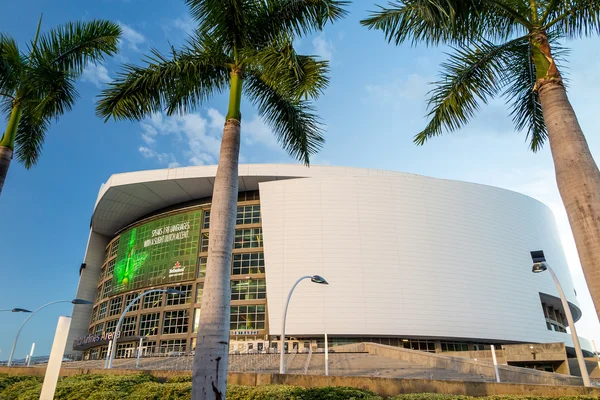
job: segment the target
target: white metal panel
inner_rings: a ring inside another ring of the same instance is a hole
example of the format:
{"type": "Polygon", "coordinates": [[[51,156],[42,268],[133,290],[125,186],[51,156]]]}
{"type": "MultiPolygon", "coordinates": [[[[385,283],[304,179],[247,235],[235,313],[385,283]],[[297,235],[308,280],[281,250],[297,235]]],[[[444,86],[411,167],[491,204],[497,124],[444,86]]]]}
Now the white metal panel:
{"type": "Polygon", "coordinates": [[[297,288],[289,309],[287,327],[289,335],[320,335],[326,331],[331,335],[381,335],[466,338],[532,342],[571,341],[568,334],[547,331],[538,292],[558,295],[549,274],[532,274],[530,250],[544,250],[548,261],[558,273],[570,302],[577,304],[567,266],[551,212],[545,205],[524,195],[488,186],[402,174],[392,174],[385,176],[314,178],[260,183],[262,219],[264,235],[270,334],[280,334],[282,305],[293,282],[302,275],[321,274],[331,283],[327,287],[304,282],[297,288]]]}

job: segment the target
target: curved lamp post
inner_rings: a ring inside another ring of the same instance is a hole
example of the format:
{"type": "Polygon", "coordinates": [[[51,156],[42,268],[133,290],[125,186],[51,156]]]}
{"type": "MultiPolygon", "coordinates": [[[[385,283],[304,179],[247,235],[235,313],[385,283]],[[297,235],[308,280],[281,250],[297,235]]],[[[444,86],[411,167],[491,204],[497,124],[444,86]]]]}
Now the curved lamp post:
{"type": "Polygon", "coordinates": [[[12,309],[1,309],[0,312],[8,312],[8,311],[16,313],[17,312],[32,313],[32,311],[26,309],[20,308],[14,308],[12,309]]]}
{"type": "Polygon", "coordinates": [[[283,374],[285,373],[285,364],[284,360],[285,350],[285,329],[287,312],[291,297],[295,288],[302,280],[306,279],[310,279],[312,283],[323,284],[328,285],[328,282],[322,277],[318,275],[314,275],[312,276],[304,276],[298,279],[292,287],[289,293],[286,304],[284,310],[282,320],[281,345],[280,354],[280,373],[283,374]]]}
{"type": "Polygon", "coordinates": [[[590,379],[580,345],[572,315],[566,298],[562,288],[552,268],[545,262],[537,262],[533,264],[532,271],[534,273],[539,273],[548,270],[550,273],[558,290],[561,301],[569,326],[576,353],[577,358],[584,386],[589,387],[591,386],[590,379]]]}
{"type": "Polygon", "coordinates": [[[20,327],[15,338],[10,354],[8,361],[7,366],[11,366],[14,353],[18,340],[20,333],[24,326],[35,313],[48,306],[59,303],[71,303],[75,305],[89,304],[90,306],[93,302],[81,299],[74,299],[72,300],[66,300],[54,301],[46,304],[40,307],[32,312],[27,310],[21,309],[14,309],[17,310],[25,310],[23,311],[12,311],[15,312],[30,312],[31,314],[25,320],[20,327]]]}
{"type": "Polygon", "coordinates": [[[168,294],[184,295],[184,293],[180,291],[173,289],[151,289],[142,293],[132,300],[126,307],[122,313],[116,325],[111,345],[110,352],[107,352],[107,357],[105,363],[105,369],[110,369],[115,355],[117,344],[118,333],[120,329],[122,322],[126,314],[135,303],[142,297],[147,294],[155,292],[164,292],[168,294]]]}

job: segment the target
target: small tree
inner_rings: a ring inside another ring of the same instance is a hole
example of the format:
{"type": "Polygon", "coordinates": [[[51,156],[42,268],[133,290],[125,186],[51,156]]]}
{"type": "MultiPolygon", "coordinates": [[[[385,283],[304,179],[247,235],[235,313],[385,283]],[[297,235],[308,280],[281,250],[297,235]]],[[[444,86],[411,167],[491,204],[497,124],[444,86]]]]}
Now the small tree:
{"type": "Polygon", "coordinates": [[[597,35],[600,31],[600,0],[403,0],[380,10],[361,23],[370,28],[382,30],[389,41],[399,44],[407,40],[432,44],[445,43],[455,45],[454,52],[442,67],[441,81],[436,82],[429,101],[429,122],[423,131],[416,135],[415,142],[420,145],[432,137],[461,128],[476,114],[481,104],[496,96],[505,96],[510,105],[510,114],[517,130],[527,130],[531,151],[538,151],[548,138],[553,157],[558,187],[568,216],[587,283],[600,319],[600,174],[569,100],[558,68],[556,55],[560,53],[559,40],[597,35]]]}
{"type": "Polygon", "coordinates": [[[215,94],[229,91],[229,102],[212,199],[208,258],[193,371],[193,399],[224,399],[227,380],[229,341],[230,285],[230,270],[238,194],[238,163],[240,144],[241,100],[244,93],[273,130],[280,144],[292,155],[306,164],[323,143],[322,128],[309,100],[317,97],[328,84],[328,63],[312,57],[298,54],[293,47],[293,39],[323,28],[324,24],[344,16],[345,1],[325,0],[185,0],[198,25],[196,32],[182,50],[173,49],[167,57],[154,50],[143,67],[126,65],[120,77],[103,92],[97,108],[99,116],[106,118],[141,120],[152,113],[166,111],[168,115],[190,111],[203,104],[215,94]]]}
{"type": "Polygon", "coordinates": [[[52,119],[56,119],[71,109],[77,97],[75,82],[87,64],[101,61],[117,52],[117,45],[121,30],[118,25],[108,21],[96,20],[85,22],[68,23],[51,30],[46,34],[40,36],[41,18],[35,36],[30,46],[28,55],[20,51],[15,40],[7,35],[0,33],[0,112],[8,115],[8,125],[0,140],[0,194],[14,153],[21,163],[29,169],[38,161],[46,134],[52,119]]]}

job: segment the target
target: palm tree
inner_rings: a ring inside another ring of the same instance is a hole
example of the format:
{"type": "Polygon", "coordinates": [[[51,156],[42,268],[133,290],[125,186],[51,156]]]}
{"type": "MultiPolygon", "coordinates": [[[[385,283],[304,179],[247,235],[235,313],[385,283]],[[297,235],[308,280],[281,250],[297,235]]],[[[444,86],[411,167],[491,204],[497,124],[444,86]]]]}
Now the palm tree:
{"type": "Polygon", "coordinates": [[[192,399],[225,399],[229,344],[230,280],[231,249],[233,245],[238,187],[238,162],[240,145],[241,101],[243,93],[257,108],[259,113],[270,126],[281,144],[290,154],[308,165],[310,158],[323,144],[322,128],[310,101],[318,96],[328,84],[328,63],[296,52],[293,46],[294,39],[323,28],[325,24],[341,18],[345,13],[346,0],[185,0],[198,26],[195,33],[181,50],[172,49],[168,56],[153,50],[143,66],[126,65],[118,79],[103,92],[97,108],[98,115],[104,118],[139,120],[153,113],[165,111],[168,115],[187,112],[205,103],[214,95],[228,90],[229,100],[212,200],[208,260],[201,306],[201,314],[195,354],[192,399]]]}
{"type": "Polygon", "coordinates": [[[0,112],[7,115],[8,125],[0,140],[0,194],[14,153],[18,160],[28,169],[37,163],[40,156],[46,133],[52,119],[56,119],[71,109],[78,95],[74,85],[75,81],[82,73],[86,65],[104,60],[105,55],[115,55],[121,30],[118,25],[104,20],[70,23],[58,27],[40,36],[41,17],[36,34],[30,46],[28,55],[20,51],[15,40],[11,37],[0,33],[0,112]]]}
{"type": "Polygon", "coordinates": [[[424,130],[416,135],[414,141],[420,145],[445,131],[457,131],[474,116],[481,104],[496,96],[504,96],[510,105],[510,114],[517,130],[527,130],[531,150],[535,152],[542,148],[545,141],[549,141],[554,163],[557,183],[569,220],[587,283],[600,319],[600,174],[569,100],[557,63],[564,59],[565,51],[557,41],[594,35],[600,33],[600,2],[595,0],[405,0],[380,9],[362,22],[366,27],[383,31],[388,41],[399,44],[409,40],[433,45],[444,43],[454,46],[448,61],[442,65],[441,78],[430,93],[428,123],[424,130]]]}

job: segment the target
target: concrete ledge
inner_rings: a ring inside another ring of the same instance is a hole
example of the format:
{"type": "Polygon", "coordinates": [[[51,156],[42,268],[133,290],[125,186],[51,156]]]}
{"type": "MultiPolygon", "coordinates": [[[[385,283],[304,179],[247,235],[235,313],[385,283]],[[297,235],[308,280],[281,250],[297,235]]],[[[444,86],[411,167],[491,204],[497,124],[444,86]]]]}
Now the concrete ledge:
{"type": "MultiPolygon", "coordinates": [[[[337,376],[303,375],[257,374],[249,373],[228,373],[229,384],[236,384],[250,386],[256,386],[272,384],[282,384],[305,387],[348,386],[372,391],[382,396],[392,396],[405,393],[438,393],[475,396],[500,395],[520,395],[556,397],[581,395],[594,396],[600,398],[600,388],[587,388],[579,386],[561,386],[497,383],[445,381],[418,379],[400,379],[365,377],[345,377],[337,376]]],[[[191,371],[153,371],[109,369],[76,369],[62,368],[60,375],[64,377],[85,374],[123,375],[145,373],[152,375],[160,379],[165,379],[177,376],[191,376],[191,371]]],[[[44,376],[45,367],[0,367],[0,373],[6,373],[12,375],[29,375],[44,376]]]]}
{"type": "MultiPolygon", "coordinates": [[[[495,373],[493,365],[489,362],[466,359],[461,357],[444,355],[439,353],[431,353],[372,343],[359,343],[334,347],[336,351],[365,351],[372,354],[388,358],[402,360],[429,367],[447,369],[458,372],[483,376],[490,379],[495,379],[495,373]]],[[[581,377],[577,377],[505,365],[499,365],[500,378],[502,382],[533,384],[562,385],[583,385],[581,377]]]]}

